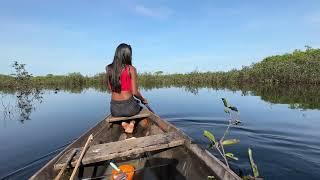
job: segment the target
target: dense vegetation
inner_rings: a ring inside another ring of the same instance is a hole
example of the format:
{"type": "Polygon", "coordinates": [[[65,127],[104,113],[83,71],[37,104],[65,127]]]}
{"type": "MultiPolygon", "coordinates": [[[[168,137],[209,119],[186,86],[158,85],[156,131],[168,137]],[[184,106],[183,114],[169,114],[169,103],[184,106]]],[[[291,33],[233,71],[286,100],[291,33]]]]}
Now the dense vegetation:
{"type": "MultiPolygon", "coordinates": [[[[282,84],[320,84],[320,49],[314,49],[307,47],[305,51],[295,50],[294,52],[282,55],[278,55],[265,58],[263,61],[253,64],[250,66],[246,66],[239,70],[233,70],[226,72],[199,72],[195,71],[190,73],[182,74],[164,74],[160,71],[155,73],[144,73],[139,75],[139,83],[145,87],[187,86],[227,86],[231,84],[255,83],[282,84]]],[[[71,73],[67,75],[54,75],[50,74],[43,76],[32,77],[32,84],[35,86],[45,88],[62,88],[100,86],[104,86],[105,82],[105,73],[100,73],[92,77],[84,76],[79,73],[71,73]]],[[[0,87],[4,87],[9,88],[15,86],[15,82],[13,77],[8,75],[0,75],[0,87]]]]}
{"type": "MultiPolygon", "coordinates": [[[[105,74],[103,73],[98,74],[92,77],[84,76],[79,73],[71,73],[67,75],[55,75],[49,74],[45,76],[32,76],[30,81],[28,81],[29,85],[40,89],[79,89],[90,87],[98,87],[103,88],[105,80],[105,74]]],[[[9,90],[7,89],[15,90],[17,86],[17,79],[13,76],[4,75],[0,75],[0,89],[4,90],[5,89],[9,90]]]]}
{"type": "Polygon", "coordinates": [[[265,83],[276,84],[280,83],[285,84],[320,84],[320,49],[314,49],[307,47],[306,51],[295,50],[293,53],[268,57],[262,61],[242,68],[241,70],[233,70],[226,72],[193,72],[186,74],[174,74],[168,75],[156,74],[151,74],[145,73],[140,76],[141,83],[147,85],[153,84],[159,86],[178,85],[176,86],[187,85],[216,85],[218,86],[230,84],[257,83],[265,83]]]}

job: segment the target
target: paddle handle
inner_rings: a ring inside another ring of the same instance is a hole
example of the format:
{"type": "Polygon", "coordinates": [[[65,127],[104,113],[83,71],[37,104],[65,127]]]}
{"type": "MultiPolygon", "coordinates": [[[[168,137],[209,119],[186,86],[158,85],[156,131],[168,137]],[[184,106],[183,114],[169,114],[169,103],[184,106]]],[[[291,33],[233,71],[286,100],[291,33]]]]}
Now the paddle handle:
{"type": "Polygon", "coordinates": [[[76,166],[75,166],[71,176],[69,180],[74,180],[75,176],[77,172],[83,157],[84,156],[87,149],[90,143],[93,139],[93,135],[91,134],[88,138],[86,143],[84,147],[78,160],[77,161],[76,166]]]}
{"type": "Polygon", "coordinates": [[[144,105],[147,109],[153,113],[154,113],[154,112],[148,104],[144,104],[144,105]]]}
{"type": "Polygon", "coordinates": [[[137,99],[138,103],[140,100],[140,103],[144,105],[147,109],[153,113],[154,113],[154,112],[151,107],[147,104],[143,103],[143,101],[137,97],[135,96],[133,96],[137,99]]]}

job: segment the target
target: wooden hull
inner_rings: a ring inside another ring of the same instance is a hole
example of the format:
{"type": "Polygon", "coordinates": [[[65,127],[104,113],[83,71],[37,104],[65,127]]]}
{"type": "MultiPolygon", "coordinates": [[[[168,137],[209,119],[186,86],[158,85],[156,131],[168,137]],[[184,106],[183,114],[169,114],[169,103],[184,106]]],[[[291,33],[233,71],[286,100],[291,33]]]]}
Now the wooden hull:
{"type": "MultiPolygon", "coordinates": [[[[122,129],[118,124],[108,123],[111,117],[109,116],[81,136],[50,161],[30,178],[31,180],[46,179],[54,179],[59,171],[54,169],[60,168],[59,163],[64,156],[73,149],[83,147],[89,135],[93,133],[94,137],[93,142],[87,153],[97,152],[93,149],[98,147],[100,149],[106,146],[108,151],[118,145],[119,149],[124,148],[118,144],[128,147],[131,141],[138,142],[140,139],[139,145],[146,143],[153,137],[159,137],[163,135],[162,139],[151,142],[144,147],[124,149],[122,152],[106,154],[103,151],[101,157],[87,158],[82,160],[82,165],[77,176],[82,179],[97,177],[102,177],[99,179],[110,179],[111,169],[108,165],[109,159],[114,159],[119,166],[124,163],[134,165],[136,169],[134,179],[207,179],[208,176],[214,176],[218,179],[234,180],[241,179],[232,170],[228,168],[218,159],[212,155],[206,150],[193,143],[191,139],[179,129],[152,113],[149,117],[150,122],[148,128],[142,128],[138,125],[133,135],[137,139],[133,140],[124,140],[122,129]],[[161,141],[160,146],[157,141],[161,141]],[[175,136],[168,136],[173,134],[175,136]]],[[[63,179],[69,178],[73,168],[69,168],[64,174],[63,179]]]]}

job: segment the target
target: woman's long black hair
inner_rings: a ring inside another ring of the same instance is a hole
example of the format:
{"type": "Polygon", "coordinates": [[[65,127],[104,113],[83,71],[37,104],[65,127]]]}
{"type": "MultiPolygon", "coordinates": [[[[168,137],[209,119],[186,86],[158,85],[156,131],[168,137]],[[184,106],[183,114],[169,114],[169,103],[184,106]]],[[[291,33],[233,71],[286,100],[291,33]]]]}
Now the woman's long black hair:
{"type": "Polygon", "coordinates": [[[120,75],[123,69],[126,65],[132,65],[132,50],[130,45],[123,43],[116,48],[116,49],[114,57],[113,62],[106,67],[106,73],[107,71],[106,77],[107,75],[107,80],[110,83],[112,92],[116,92],[120,93],[121,92],[121,88],[120,75]]]}

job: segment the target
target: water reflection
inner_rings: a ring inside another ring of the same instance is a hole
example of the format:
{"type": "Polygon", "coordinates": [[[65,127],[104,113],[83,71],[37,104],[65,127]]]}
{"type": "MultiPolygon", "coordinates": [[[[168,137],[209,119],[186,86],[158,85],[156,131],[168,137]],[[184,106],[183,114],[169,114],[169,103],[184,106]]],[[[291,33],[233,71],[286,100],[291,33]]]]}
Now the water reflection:
{"type": "Polygon", "coordinates": [[[23,122],[26,120],[30,120],[30,116],[32,112],[36,109],[36,104],[38,103],[42,103],[43,98],[42,94],[44,93],[40,90],[36,89],[33,89],[27,92],[17,92],[17,107],[19,111],[19,113],[20,121],[23,122]]]}
{"type": "MultiPolygon", "coordinates": [[[[239,84],[237,85],[211,86],[179,86],[179,88],[182,88],[186,91],[196,95],[198,94],[199,90],[203,88],[217,90],[230,90],[235,92],[240,91],[242,96],[259,96],[263,101],[268,102],[274,104],[288,104],[288,107],[292,109],[320,109],[320,93],[318,85],[299,85],[295,84],[287,85],[279,85],[281,84],[276,85],[256,84],[239,84]]],[[[148,86],[143,88],[146,90],[158,89],[162,87],[156,86],[148,86]]]]}
{"type": "MultiPolygon", "coordinates": [[[[319,86],[310,84],[303,84],[305,85],[297,84],[288,84],[284,85],[276,84],[272,85],[264,84],[235,84],[231,85],[225,84],[224,85],[206,86],[186,86],[182,85],[177,87],[184,88],[188,92],[197,95],[200,89],[204,88],[208,89],[219,90],[241,91],[241,96],[260,96],[263,101],[268,102],[274,104],[288,104],[290,109],[320,109],[320,95],[319,86]]],[[[157,89],[162,87],[156,86],[145,86],[144,89],[150,90],[155,88],[157,89]]]]}
{"type": "MultiPolygon", "coordinates": [[[[320,92],[317,85],[297,85],[295,84],[287,85],[247,84],[232,84],[234,85],[222,84],[224,85],[206,86],[187,86],[183,85],[174,86],[181,88],[190,93],[197,95],[200,89],[204,88],[216,90],[223,90],[240,91],[242,96],[259,96],[264,101],[274,104],[288,104],[288,108],[295,109],[320,109],[320,92]]],[[[58,87],[52,86],[46,86],[39,88],[33,88],[22,91],[16,91],[15,89],[3,88],[0,90],[1,96],[1,101],[3,112],[3,117],[6,119],[13,119],[18,113],[19,120],[22,122],[29,120],[32,113],[36,108],[36,104],[43,102],[43,96],[42,98],[43,91],[48,90],[52,91],[58,95],[60,91],[74,93],[82,93],[89,88],[93,88],[99,92],[107,92],[106,87],[97,85],[93,87],[85,86],[62,86],[58,87]],[[10,100],[6,102],[5,101],[7,95],[14,95],[15,99],[10,98],[10,100]]],[[[160,85],[149,84],[143,86],[142,89],[146,91],[154,89],[159,89],[164,87],[160,85]]],[[[166,86],[164,88],[168,88],[171,86],[166,86]]]]}
{"type": "Polygon", "coordinates": [[[1,99],[1,103],[3,111],[3,116],[4,120],[8,119],[12,119],[16,118],[20,120],[22,123],[26,120],[30,120],[30,117],[33,111],[35,111],[37,102],[38,103],[42,103],[43,99],[42,93],[43,94],[42,90],[36,89],[31,89],[27,90],[21,91],[14,92],[16,93],[10,94],[16,96],[13,98],[8,98],[7,96],[11,95],[9,94],[3,94],[2,92],[1,99]]]}

